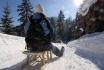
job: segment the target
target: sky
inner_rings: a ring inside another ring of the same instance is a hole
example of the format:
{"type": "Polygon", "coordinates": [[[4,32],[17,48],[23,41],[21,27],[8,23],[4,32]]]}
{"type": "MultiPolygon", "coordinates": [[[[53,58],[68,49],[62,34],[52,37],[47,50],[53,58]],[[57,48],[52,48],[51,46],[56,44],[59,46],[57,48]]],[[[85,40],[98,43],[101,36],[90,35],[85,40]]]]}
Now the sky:
{"type": "MultiPolygon", "coordinates": [[[[65,17],[66,18],[70,17],[69,16],[73,18],[74,19],[76,15],[76,13],[79,7],[82,2],[82,0],[30,0],[31,3],[34,8],[37,4],[41,4],[44,8],[44,13],[49,17],[53,17],[51,16],[57,17],[59,13],[60,10],[63,10],[65,17]]],[[[3,7],[5,7],[7,2],[8,1],[9,7],[10,5],[11,13],[12,18],[13,16],[13,21],[15,22],[12,22],[16,25],[19,25],[20,23],[21,22],[17,21],[19,18],[17,10],[17,6],[20,5],[21,1],[22,0],[4,0],[0,0],[0,19],[2,17],[3,13],[3,7]]]]}

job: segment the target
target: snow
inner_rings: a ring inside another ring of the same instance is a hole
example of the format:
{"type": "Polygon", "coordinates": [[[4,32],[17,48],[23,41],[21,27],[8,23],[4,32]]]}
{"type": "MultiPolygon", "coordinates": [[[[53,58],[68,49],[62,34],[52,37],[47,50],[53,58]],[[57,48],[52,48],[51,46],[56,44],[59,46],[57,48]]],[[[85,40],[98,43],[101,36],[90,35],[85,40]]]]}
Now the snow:
{"type": "Polygon", "coordinates": [[[84,29],[82,28],[80,28],[81,32],[84,32],[84,29]]]}
{"type": "Polygon", "coordinates": [[[79,39],[68,43],[68,46],[71,47],[75,47],[76,49],[76,54],[87,59],[88,59],[98,66],[101,70],[104,70],[104,32],[99,33],[101,32],[96,32],[98,33],[94,33],[89,35],[88,34],[84,36],[79,39]]]}
{"type": "Polygon", "coordinates": [[[84,0],[82,5],[80,7],[78,12],[80,13],[78,14],[82,14],[80,15],[84,16],[88,13],[90,6],[97,2],[97,0],[84,0]]]}
{"type": "Polygon", "coordinates": [[[95,53],[104,54],[104,32],[100,33],[102,34],[97,33],[91,34],[90,35],[86,35],[77,40],[73,41],[74,42],[69,42],[68,45],[70,46],[71,44],[71,47],[75,47],[87,50],[95,53]]]}
{"type": "MultiPolygon", "coordinates": [[[[93,36],[90,37],[90,35],[87,39],[87,36],[84,37],[74,41],[68,43],[68,45],[67,45],[63,43],[51,43],[56,46],[60,49],[63,45],[65,47],[65,51],[63,56],[60,58],[59,58],[54,55],[53,56],[53,57],[47,64],[43,66],[44,70],[54,70],[52,69],[57,70],[99,70],[102,68],[99,68],[98,64],[95,63],[89,59],[88,59],[79,55],[77,51],[79,50],[78,45],[80,44],[81,47],[79,48],[82,48],[82,45],[84,49],[85,48],[87,48],[86,47],[83,42],[85,41],[89,41],[91,38],[91,42],[93,42],[97,44],[102,43],[98,48],[102,48],[98,50],[101,50],[102,52],[99,51],[99,54],[103,54],[103,52],[103,48],[102,47],[104,46],[100,46],[103,44],[104,36],[103,38],[104,34],[104,33],[98,33],[100,34],[96,34],[93,38],[93,36]],[[98,39],[96,43],[95,40],[95,39],[98,39]],[[68,46],[70,47],[67,47],[68,46]]],[[[26,55],[22,54],[22,53],[25,49],[25,45],[24,38],[22,37],[13,36],[9,35],[3,34],[0,33],[0,70],[21,70],[21,66],[26,62],[26,55]]],[[[23,70],[41,70],[39,69],[38,69],[34,66],[26,66],[23,70]]],[[[99,63],[102,61],[98,61],[100,66],[103,64],[99,63]]],[[[92,48],[99,49],[95,46],[96,47],[92,47],[92,48]]],[[[92,52],[95,50],[90,51],[92,52]]],[[[82,52],[80,50],[81,54],[82,52]]],[[[97,50],[96,53],[98,52],[97,50]]],[[[81,49],[82,51],[83,49],[81,49]]],[[[90,47],[90,44],[89,45],[90,47]]],[[[87,46],[88,48],[88,45],[87,46]]],[[[87,54],[86,55],[87,57],[87,54]]]]}
{"type": "Polygon", "coordinates": [[[66,50],[63,57],[62,58],[58,58],[57,61],[52,62],[46,65],[45,66],[45,70],[54,70],[52,69],[57,70],[99,70],[95,64],[94,64],[90,61],[79,56],[75,54],[75,48],[70,48],[69,50],[69,47],[66,47],[65,51],[66,50]]]}
{"type": "Polygon", "coordinates": [[[26,56],[21,53],[24,49],[25,43],[24,42],[24,38],[20,37],[13,36],[9,35],[3,34],[0,33],[0,69],[5,68],[11,67],[12,66],[22,61],[22,59],[23,61],[25,57],[26,56]]]}

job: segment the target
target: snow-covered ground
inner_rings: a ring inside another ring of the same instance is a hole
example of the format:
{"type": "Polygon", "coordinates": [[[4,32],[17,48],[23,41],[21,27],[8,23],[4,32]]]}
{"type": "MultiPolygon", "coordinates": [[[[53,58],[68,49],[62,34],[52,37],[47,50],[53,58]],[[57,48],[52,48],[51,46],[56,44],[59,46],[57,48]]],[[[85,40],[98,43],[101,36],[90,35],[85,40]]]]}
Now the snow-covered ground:
{"type": "Polygon", "coordinates": [[[22,54],[22,52],[24,49],[25,44],[24,39],[25,38],[14,36],[3,34],[0,33],[0,69],[9,70],[4,68],[8,68],[12,66],[17,64],[18,63],[19,63],[25,59],[26,57],[26,56],[22,54]]]}
{"type": "Polygon", "coordinates": [[[91,61],[95,64],[102,70],[104,70],[104,32],[99,33],[101,32],[97,32],[92,34],[86,35],[84,36],[79,39],[68,43],[68,46],[71,47],[75,47],[76,49],[75,53],[80,56],[90,60],[91,61]]]}
{"type": "MultiPolygon", "coordinates": [[[[57,70],[100,70],[103,68],[99,68],[103,66],[102,62],[103,61],[97,60],[102,58],[104,57],[97,58],[98,54],[102,55],[103,57],[103,52],[104,48],[103,47],[104,43],[103,45],[104,39],[104,33],[100,33],[96,35],[91,37],[89,35],[74,41],[68,43],[68,48],[65,44],[61,43],[62,44],[58,43],[53,43],[53,45],[56,45],[60,49],[62,45],[65,47],[65,51],[63,56],[60,58],[59,58],[55,56],[54,56],[52,60],[51,60],[45,65],[43,66],[44,70],[54,70],[52,69],[57,70]],[[87,58],[92,58],[98,62],[100,64],[98,64],[95,62],[87,58]],[[96,59],[92,57],[85,58],[88,56],[92,55],[93,56],[95,57],[94,54],[96,55],[96,59]],[[86,53],[90,53],[91,51],[91,54],[89,55],[86,53]],[[82,57],[83,54],[87,56],[85,57],[83,55],[82,57]],[[83,44],[86,44],[87,42],[87,46],[83,44]],[[95,50],[98,49],[97,51],[95,50]],[[88,50],[87,48],[88,46],[88,50]],[[90,51],[89,49],[90,47],[90,51]],[[91,42],[88,42],[89,41],[91,42]],[[94,44],[96,45],[93,45],[94,44]],[[102,45],[99,45],[100,44],[102,45]],[[95,47],[92,47],[93,46],[95,47]],[[100,48],[97,48],[98,47],[100,48]],[[99,51],[100,50],[102,51],[99,51]]],[[[25,49],[25,45],[24,38],[20,37],[13,36],[9,35],[3,34],[0,33],[0,70],[21,70],[21,66],[25,63],[26,55],[22,54],[22,53],[25,49]]],[[[26,70],[39,70],[41,69],[36,69],[35,66],[27,66],[27,67],[23,69],[26,70]]]]}

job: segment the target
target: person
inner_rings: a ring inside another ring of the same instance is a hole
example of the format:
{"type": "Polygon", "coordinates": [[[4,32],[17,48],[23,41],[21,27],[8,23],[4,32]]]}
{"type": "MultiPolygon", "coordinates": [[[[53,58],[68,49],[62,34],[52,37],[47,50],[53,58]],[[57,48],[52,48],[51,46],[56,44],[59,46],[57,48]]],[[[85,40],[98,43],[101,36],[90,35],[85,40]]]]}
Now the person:
{"type": "Polygon", "coordinates": [[[35,13],[34,14],[30,16],[28,20],[29,20],[29,23],[27,24],[25,24],[24,29],[26,31],[26,35],[25,39],[27,47],[27,50],[32,51],[41,51],[52,50],[53,53],[57,56],[61,57],[63,54],[65,49],[63,48],[65,47],[60,48],[62,49],[60,50],[56,47],[51,44],[51,41],[53,40],[51,40],[53,33],[52,27],[47,17],[45,16],[43,11],[44,11],[43,7],[39,4],[35,7],[35,13]]]}

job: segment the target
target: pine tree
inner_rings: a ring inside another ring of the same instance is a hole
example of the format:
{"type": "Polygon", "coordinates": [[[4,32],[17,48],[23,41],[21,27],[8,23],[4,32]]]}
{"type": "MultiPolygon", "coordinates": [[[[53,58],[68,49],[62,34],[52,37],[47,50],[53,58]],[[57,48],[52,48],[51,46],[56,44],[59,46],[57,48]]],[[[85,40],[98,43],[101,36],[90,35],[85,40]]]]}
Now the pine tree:
{"type": "Polygon", "coordinates": [[[57,17],[50,17],[50,23],[52,24],[54,37],[53,36],[53,41],[55,41],[56,43],[57,37],[57,17]]]}
{"type": "Polygon", "coordinates": [[[8,34],[12,34],[12,30],[13,24],[12,25],[13,20],[12,22],[12,17],[10,16],[11,14],[10,9],[8,3],[7,4],[5,8],[4,6],[3,16],[2,14],[1,23],[3,25],[1,25],[3,29],[3,32],[8,34]]]}
{"type": "MultiPolygon", "coordinates": [[[[82,28],[83,29],[83,33],[80,29],[80,32],[81,36],[85,34],[90,34],[91,33],[104,31],[104,17],[103,19],[104,15],[104,0],[97,0],[96,3],[92,3],[92,5],[90,5],[88,12],[87,11],[86,15],[83,16],[79,11],[79,15],[76,16],[76,22],[79,29],[82,28]]],[[[81,8],[85,7],[83,5],[82,4],[81,8]]],[[[87,0],[85,2],[86,6],[88,2],[86,2],[87,0]]]]}
{"type": "Polygon", "coordinates": [[[65,27],[65,31],[69,31],[67,30],[71,27],[72,23],[72,18],[70,17],[66,19],[65,24],[66,22],[65,27]]]}
{"type": "Polygon", "coordinates": [[[60,10],[60,12],[58,16],[58,35],[61,40],[63,39],[64,35],[64,25],[65,21],[64,18],[65,18],[64,14],[62,10],[60,10]]]}
{"type": "Polygon", "coordinates": [[[2,32],[2,28],[1,19],[0,22],[0,32],[2,32]]]}
{"type": "Polygon", "coordinates": [[[19,13],[20,18],[18,20],[23,24],[24,21],[27,20],[28,16],[29,18],[33,12],[32,11],[33,6],[32,8],[31,4],[29,0],[22,0],[22,1],[21,5],[19,5],[17,10],[19,13]]]}
{"type": "Polygon", "coordinates": [[[2,26],[1,21],[0,19],[0,28],[2,26]]]}
{"type": "Polygon", "coordinates": [[[65,36],[64,34],[65,40],[69,41],[67,40],[70,40],[71,36],[71,28],[73,24],[72,18],[70,17],[66,19],[65,22],[65,28],[64,26],[65,33],[64,31],[65,36]]]}

